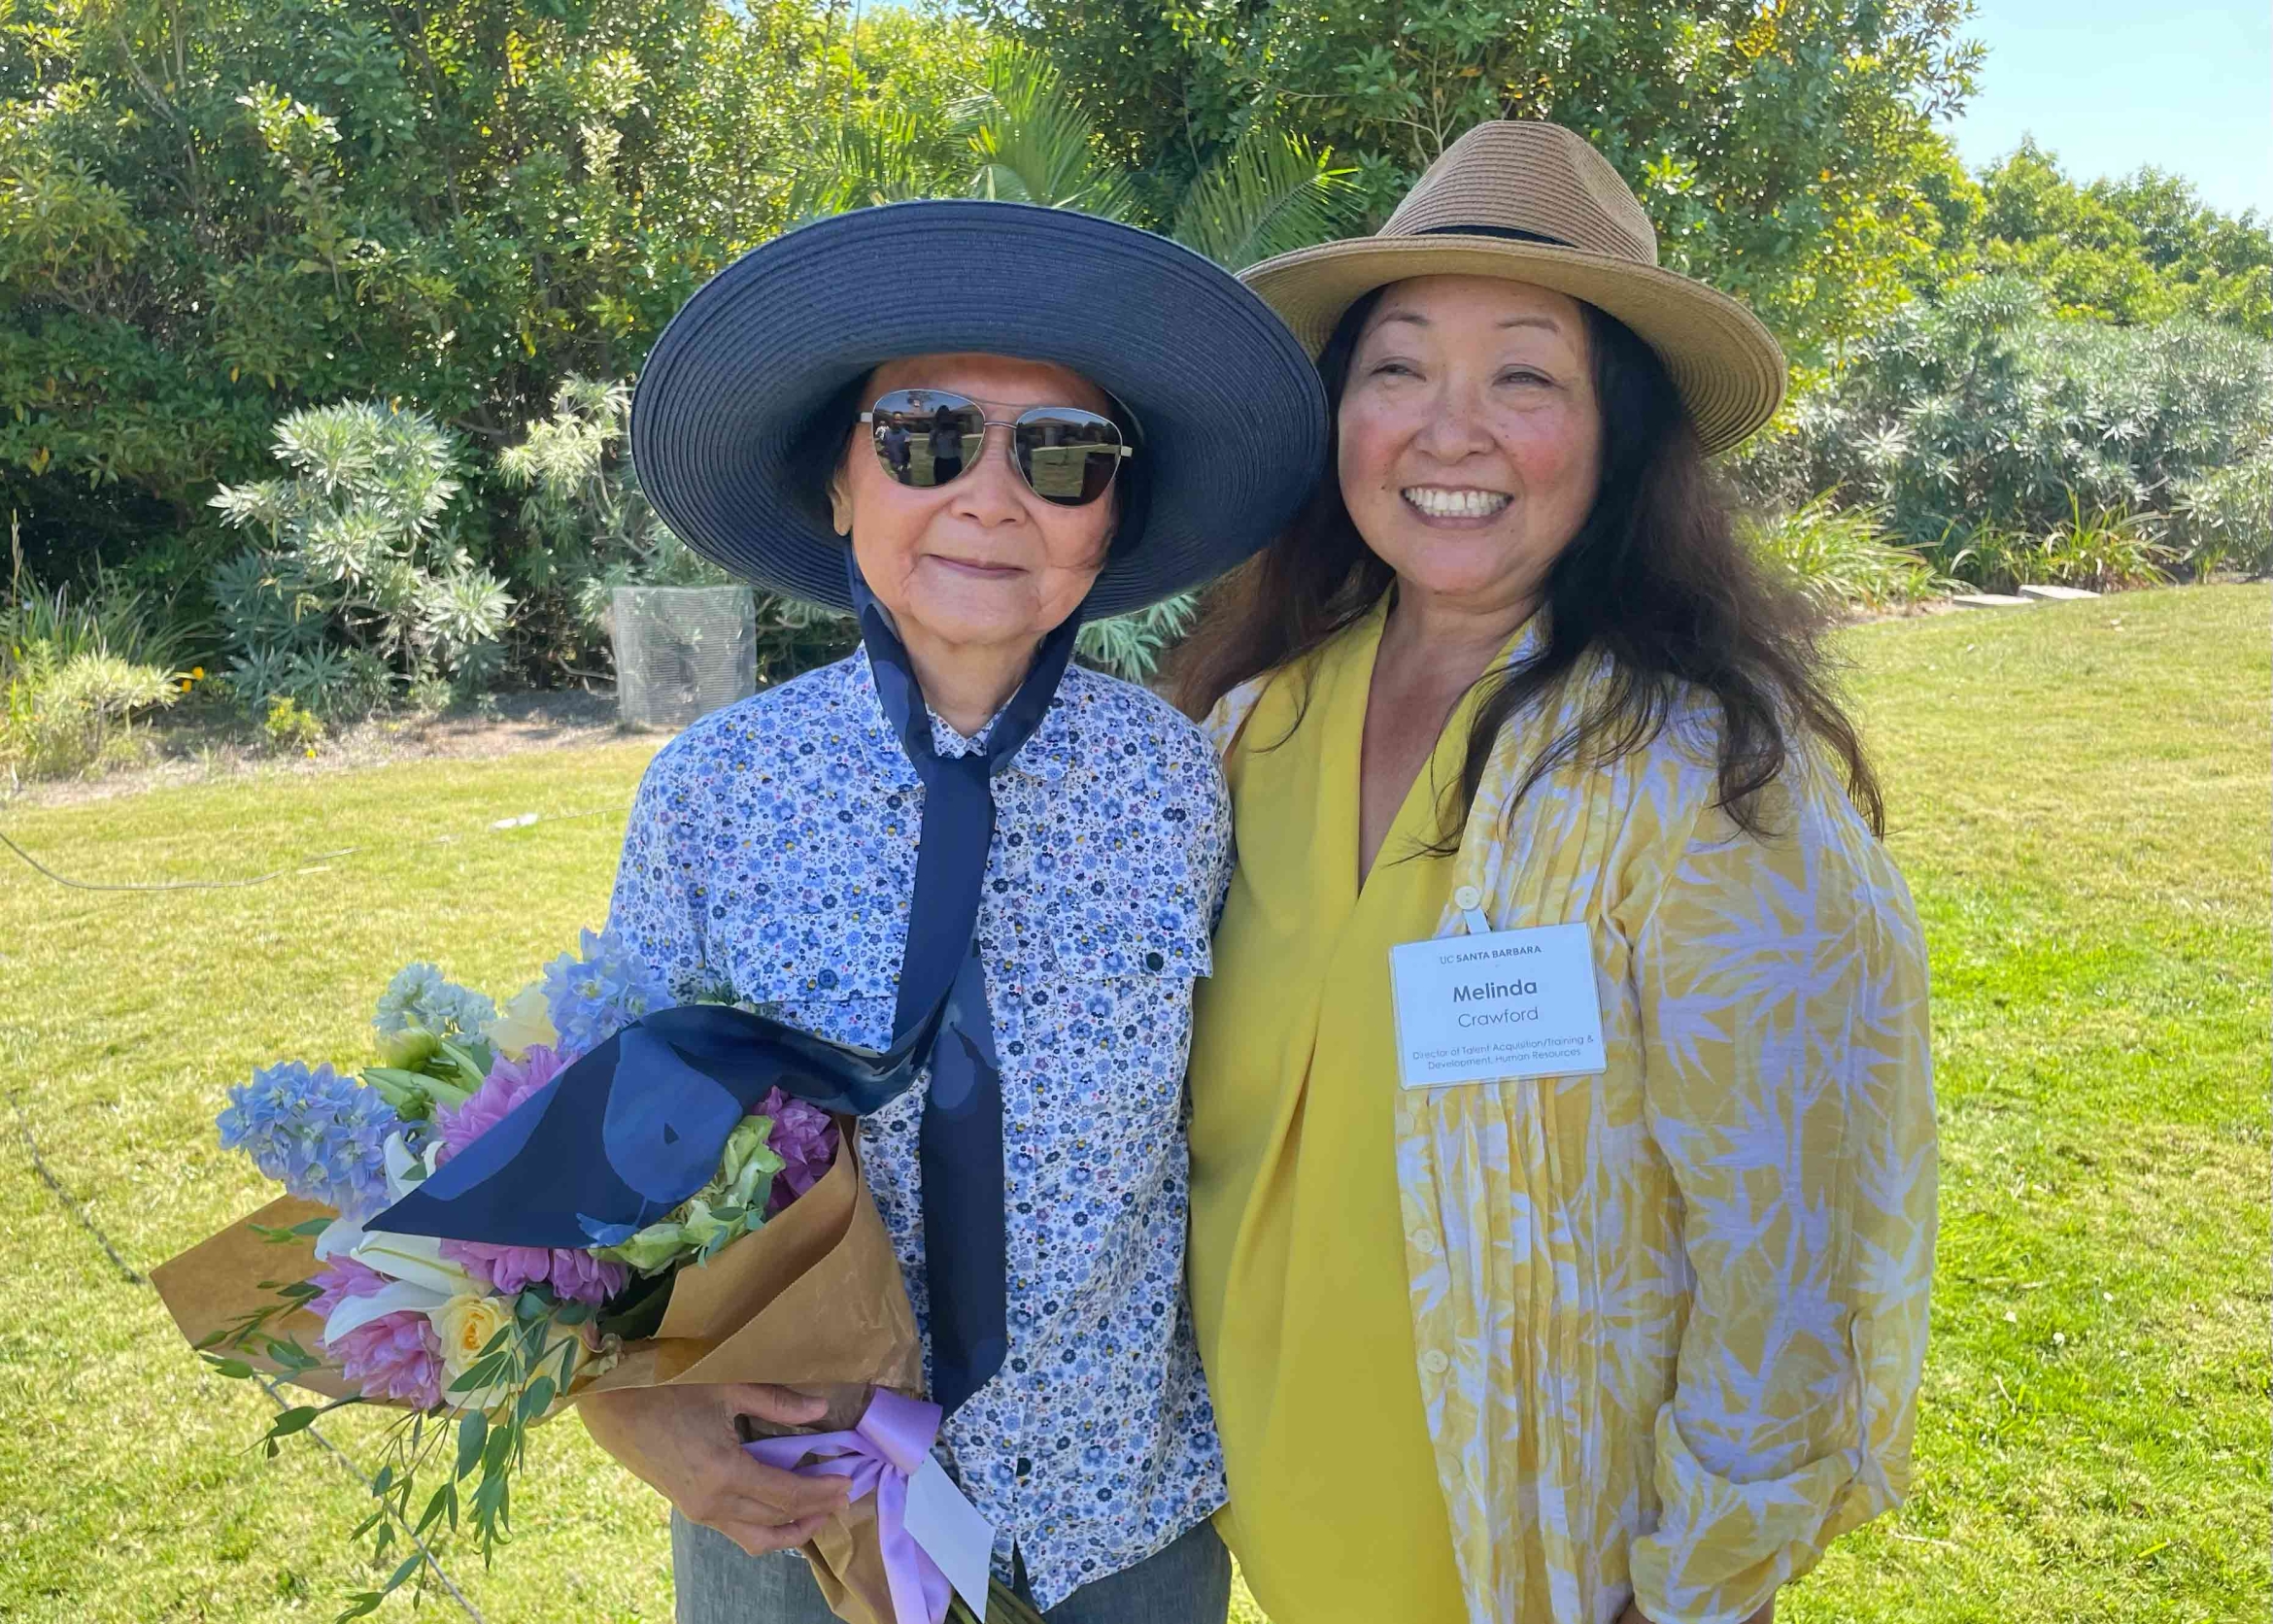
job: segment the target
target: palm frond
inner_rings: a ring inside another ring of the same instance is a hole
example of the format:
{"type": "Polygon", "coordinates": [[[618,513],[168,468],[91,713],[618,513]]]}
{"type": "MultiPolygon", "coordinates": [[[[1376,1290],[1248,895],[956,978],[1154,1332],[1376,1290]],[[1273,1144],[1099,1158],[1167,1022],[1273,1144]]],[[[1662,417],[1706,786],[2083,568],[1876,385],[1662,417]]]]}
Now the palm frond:
{"type": "Polygon", "coordinates": [[[1112,219],[1125,219],[1130,203],[1130,181],[1098,149],[1094,122],[1068,91],[1055,68],[1037,51],[1006,42],[990,51],[986,90],[958,109],[969,137],[976,166],[971,188],[973,196],[1075,209],[1112,219]]]}
{"type": "Polygon", "coordinates": [[[878,108],[867,119],[839,122],[794,179],[786,204],[792,225],[855,209],[929,195],[923,153],[932,132],[923,126],[912,109],[878,108]]]}
{"type": "Polygon", "coordinates": [[[1196,177],[1177,207],[1170,234],[1232,270],[1336,237],[1344,225],[1352,197],[1349,167],[1333,167],[1332,152],[1265,126],[1255,126],[1196,177]]]}

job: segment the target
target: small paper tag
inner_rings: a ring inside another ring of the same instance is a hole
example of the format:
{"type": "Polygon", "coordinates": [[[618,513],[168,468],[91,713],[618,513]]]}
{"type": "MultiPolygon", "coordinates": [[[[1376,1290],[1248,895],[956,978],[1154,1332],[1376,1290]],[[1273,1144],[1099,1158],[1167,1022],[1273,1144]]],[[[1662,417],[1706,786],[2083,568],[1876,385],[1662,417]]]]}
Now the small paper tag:
{"type": "Polygon", "coordinates": [[[1588,927],[1578,923],[1419,941],[1393,946],[1390,955],[1401,1082],[1406,1089],[1603,1071],[1606,1063],[1588,927]]]}
{"type": "Polygon", "coordinates": [[[921,1546],[982,1623],[986,1614],[994,1534],[992,1526],[967,1500],[934,1458],[928,1456],[909,1479],[903,1517],[904,1530],[921,1546]]]}

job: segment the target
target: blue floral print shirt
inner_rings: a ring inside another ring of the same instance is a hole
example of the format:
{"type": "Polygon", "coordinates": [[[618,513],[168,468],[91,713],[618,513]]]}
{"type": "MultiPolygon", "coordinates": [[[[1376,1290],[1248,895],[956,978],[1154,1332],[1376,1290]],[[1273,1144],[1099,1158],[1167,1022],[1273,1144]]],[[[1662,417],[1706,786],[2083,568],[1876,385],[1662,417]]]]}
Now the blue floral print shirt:
{"type": "MultiPolygon", "coordinates": [[[[1209,972],[1209,932],[1230,874],[1230,808],[1212,749],[1198,729],[1157,697],[1127,683],[1073,666],[1034,735],[994,782],[998,813],[977,926],[1003,1087],[1010,1347],[1002,1369],[943,1426],[942,1439],[965,1490],[997,1529],[996,1571],[1007,1579],[1014,1546],[1042,1607],[1166,1546],[1226,1499],[1221,1461],[1183,1287],[1188,1197],[1184,1084],[1194,978],[1209,972]]],[[[834,1039],[881,1049],[889,1043],[915,869],[924,790],[883,715],[865,651],[701,719],[657,755],[637,794],[618,874],[610,923],[681,994],[723,982],[772,1015],[834,1039]]],[[[927,1080],[861,1124],[865,1171],[903,1268],[919,1325],[927,1323],[917,1136],[927,1080]]],[[[937,750],[964,755],[980,744],[933,718],[937,750]]]]}

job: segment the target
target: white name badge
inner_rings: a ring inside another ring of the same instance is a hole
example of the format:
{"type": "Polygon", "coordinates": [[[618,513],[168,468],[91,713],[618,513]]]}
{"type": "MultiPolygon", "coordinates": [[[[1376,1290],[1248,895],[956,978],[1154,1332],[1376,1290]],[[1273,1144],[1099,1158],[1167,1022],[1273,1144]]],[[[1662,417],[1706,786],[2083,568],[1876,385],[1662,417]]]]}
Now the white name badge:
{"type": "Polygon", "coordinates": [[[1607,1066],[1588,926],[1575,923],[1417,941],[1393,946],[1390,955],[1401,1082],[1409,1090],[1540,1076],[1602,1072],[1607,1066]]]}

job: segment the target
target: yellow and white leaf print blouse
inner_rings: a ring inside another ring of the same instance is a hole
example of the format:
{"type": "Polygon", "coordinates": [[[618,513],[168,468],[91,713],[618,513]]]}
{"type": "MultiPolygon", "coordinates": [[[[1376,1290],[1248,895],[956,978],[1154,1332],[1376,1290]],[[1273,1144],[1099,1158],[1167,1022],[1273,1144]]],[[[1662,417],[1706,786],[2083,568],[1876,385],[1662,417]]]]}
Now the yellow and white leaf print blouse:
{"type": "MultiPolygon", "coordinates": [[[[1479,889],[1493,930],[1585,921],[1592,935],[1608,1060],[1605,1073],[1409,1092],[1381,1077],[1395,1102],[1395,1156],[1421,1394],[1471,1624],[1611,1624],[1630,1595],[1655,1624],[1735,1624],[1816,1562],[1831,1539],[1898,1504],[1906,1488],[1928,1311],[1937,1194],[1925,957],[1912,902],[1888,858],[1821,763],[1804,760],[1758,800],[1767,838],[1748,836],[1716,807],[1710,706],[1679,709],[1654,743],[1611,765],[1562,765],[1510,807],[1522,772],[1600,695],[1608,668],[1597,663],[1507,726],[1467,820],[1450,885],[1479,889]]],[[[1207,723],[1219,750],[1233,750],[1268,677],[1227,694],[1207,723]]],[[[1438,935],[1465,929],[1447,897],[1438,935]]],[[[1238,842],[1301,835],[1238,828],[1238,842]]]]}

